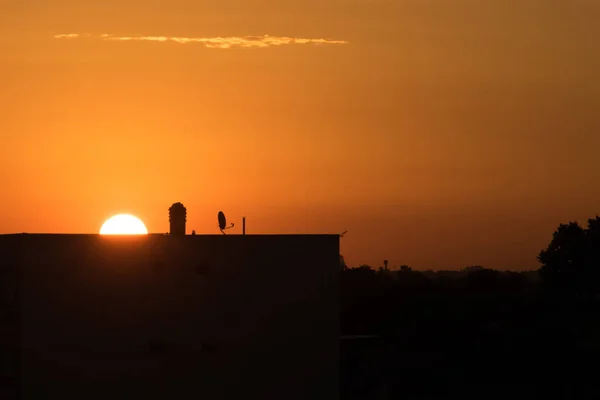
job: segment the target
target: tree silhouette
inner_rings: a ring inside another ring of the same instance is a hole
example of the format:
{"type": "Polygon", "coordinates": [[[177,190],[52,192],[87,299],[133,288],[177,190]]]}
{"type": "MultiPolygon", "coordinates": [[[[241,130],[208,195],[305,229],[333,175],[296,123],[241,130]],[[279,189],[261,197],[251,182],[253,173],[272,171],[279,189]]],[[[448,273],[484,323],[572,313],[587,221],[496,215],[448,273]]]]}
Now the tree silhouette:
{"type": "Polygon", "coordinates": [[[597,294],[600,290],[600,217],[597,216],[593,219],[589,219],[587,229],[582,228],[577,222],[570,222],[566,224],[561,224],[554,233],[551,241],[546,249],[540,252],[538,260],[542,265],[540,269],[540,276],[544,284],[551,290],[574,294],[589,299],[597,294]]]}
{"type": "Polygon", "coordinates": [[[475,269],[470,271],[465,278],[466,282],[467,288],[472,291],[493,292],[501,288],[500,276],[500,272],[495,270],[481,268],[483,269],[475,269]]]}
{"type": "Polygon", "coordinates": [[[400,267],[400,271],[404,273],[408,273],[412,272],[412,269],[407,265],[401,265],[400,267]]]}

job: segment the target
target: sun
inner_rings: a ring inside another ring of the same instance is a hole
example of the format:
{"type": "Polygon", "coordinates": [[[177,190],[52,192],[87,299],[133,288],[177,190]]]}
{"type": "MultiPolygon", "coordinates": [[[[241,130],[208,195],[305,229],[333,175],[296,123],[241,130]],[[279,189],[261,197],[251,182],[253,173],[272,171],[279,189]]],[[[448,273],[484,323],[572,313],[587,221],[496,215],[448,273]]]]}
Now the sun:
{"type": "Polygon", "coordinates": [[[132,215],[126,214],[119,214],[112,217],[105,221],[100,230],[100,234],[107,235],[136,235],[147,234],[148,230],[142,221],[138,218],[132,215]]]}

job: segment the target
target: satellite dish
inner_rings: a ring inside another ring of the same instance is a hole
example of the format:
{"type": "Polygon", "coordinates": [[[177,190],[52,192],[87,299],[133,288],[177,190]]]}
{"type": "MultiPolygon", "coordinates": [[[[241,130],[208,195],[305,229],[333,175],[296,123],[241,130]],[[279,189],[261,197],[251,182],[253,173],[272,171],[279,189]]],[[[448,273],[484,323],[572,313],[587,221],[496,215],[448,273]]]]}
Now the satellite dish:
{"type": "Polygon", "coordinates": [[[223,212],[219,210],[218,217],[219,228],[223,234],[225,234],[224,230],[232,228],[234,225],[235,224],[231,223],[231,226],[227,227],[226,224],[226,218],[223,212]]]}
{"type": "Polygon", "coordinates": [[[344,232],[340,234],[340,238],[344,237],[344,235],[349,231],[345,230],[344,232]]]}
{"type": "Polygon", "coordinates": [[[220,210],[218,214],[218,219],[220,231],[226,228],[226,218],[223,212],[221,211],[220,210]]]}

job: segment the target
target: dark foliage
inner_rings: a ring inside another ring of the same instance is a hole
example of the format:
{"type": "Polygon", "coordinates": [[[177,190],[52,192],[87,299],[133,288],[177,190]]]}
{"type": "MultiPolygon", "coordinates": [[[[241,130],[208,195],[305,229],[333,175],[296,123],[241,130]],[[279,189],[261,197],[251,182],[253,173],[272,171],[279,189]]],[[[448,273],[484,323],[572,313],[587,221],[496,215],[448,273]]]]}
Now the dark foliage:
{"type": "Polygon", "coordinates": [[[342,335],[377,335],[376,339],[342,340],[342,399],[378,399],[385,398],[420,399],[443,398],[505,398],[528,399],[547,397],[558,398],[600,398],[600,387],[594,373],[593,360],[600,356],[600,309],[596,296],[600,291],[600,218],[589,219],[586,229],[575,223],[559,225],[548,247],[539,254],[540,270],[524,272],[497,271],[475,266],[458,271],[416,271],[407,266],[391,271],[364,266],[342,269],[342,335]],[[384,386],[388,397],[381,397],[384,386]]]}
{"type": "Polygon", "coordinates": [[[599,293],[600,287],[600,216],[593,219],[589,219],[587,228],[583,228],[577,223],[561,224],[554,233],[552,240],[546,249],[539,254],[538,259],[542,265],[540,269],[540,274],[546,287],[551,293],[566,296],[571,296],[590,301],[599,293]]]}

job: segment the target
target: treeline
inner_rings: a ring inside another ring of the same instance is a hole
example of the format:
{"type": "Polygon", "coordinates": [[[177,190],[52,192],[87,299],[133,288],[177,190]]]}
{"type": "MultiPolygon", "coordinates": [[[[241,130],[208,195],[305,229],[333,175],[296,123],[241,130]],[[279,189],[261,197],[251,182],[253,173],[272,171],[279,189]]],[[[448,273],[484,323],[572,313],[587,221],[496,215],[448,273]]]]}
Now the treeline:
{"type": "Polygon", "coordinates": [[[390,398],[448,398],[458,394],[462,398],[600,398],[600,385],[591,366],[600,356],[600,219],[595,217],[584,228],[575,222],[560,225],[554,233],[547,247],[539,253],[540,270],[523,272],[498,271],[475,266],[458,271],[416,271],[405,265],[396,271],[361,266],[357,268],[341,267],[341,335],[377,335],[377,340],[342,340],[343,399],[373,398],[386,385],[390,398]]]}
{"type": "Polygon", "coordinates": [[[399,270],[373,269],[367,265],[355,268],[342,268],[341,279],[342,332],[347,335],[366,334],[396,335],[405,330],[408,323],[412,326],[436,320],[444,321],[460,319],[478,320],[483,323],[493,321],[501,316],[503,312],[514,314],[526,307],[530,306],[539,299],[541,287],[538,271],[517,272],[492,270],[481,267],[471,267],[458,271],[416,271],[405,265],[399,270]]]}

